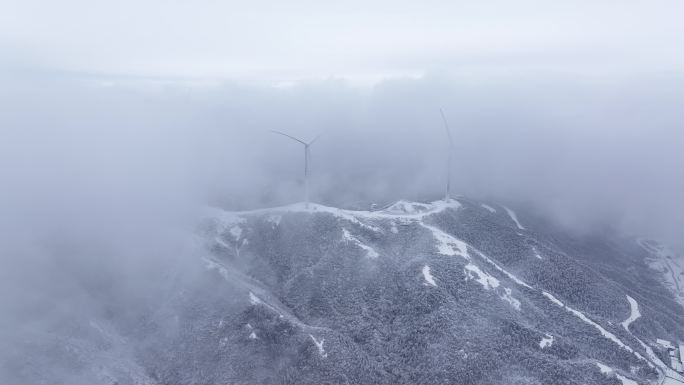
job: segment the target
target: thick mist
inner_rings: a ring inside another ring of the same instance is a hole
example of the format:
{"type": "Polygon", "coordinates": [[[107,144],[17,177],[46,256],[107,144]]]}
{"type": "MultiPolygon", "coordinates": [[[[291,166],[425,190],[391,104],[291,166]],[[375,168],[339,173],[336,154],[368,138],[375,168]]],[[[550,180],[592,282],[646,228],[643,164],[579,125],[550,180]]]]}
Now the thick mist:
{"type": "Polygon", "coordinates": [[[389,80],[370,87],[352,85],[340,79],[273,87],[226,83],[206,85],[177,81],[160,82],[148,79],[106,79],[45,73],[12,77],[4,91],[3,104],[11,106],[2,113],[2,173],[4,188],[3,220],[11,230],[45,228],[77,231],[95,222],[116,228],[131,215],[137,218],[181,217],[206,204],[235,209],[284,204],[302,199],[303,147],[269,131],[281,130],[308,140],[321,135],[312,148],[312,198],[320,203],[346,206],[380,204],[399,198],[432,199],[441,196],[445,177],[446,139],[438,108],[444,108],[455,138],[454,193],[471,197],[511,203],[527,203],[580,228],[594,221],[608,221],[649,236],[657,236],[676,242],[684,205],[680,198],[684,185],[679,175],[684,159],[680,154],[682,117],[678,104],[684,92],[682,79],[671,75],[602,78],[546,73],[498,74],[458,76],[435,75],[389,80]]]}
{"type": "Polygon", "coordinates": [[[421,77],[388,79],[371,86],[354,85],[340,78],[278,87],[230,82],[199,84],[191,81],[89,76],[51,72],[21,73],[5,78],[0,119],[0,177],[3,181],[0,224],[3,346],[41,340],[67,322],[87,322],[115,309],[131,322],[157,304],[170,275],[191,281],[203,252],[192,233],[205,206],[240,209],[287,204],[303,199],[303,147],[269,131],[281,130],[308,140],[321,135],[311,148],[312,200],[326,205],[365,208],[399,199],[440,199],[443,193],[448,147],[438,108],[445,110],[455,139],[453,181],[453,194],[530,209],[583,233],[606,224],[633,235],[654,237],[679,247],[684,215],[684,189],[680,100],[684,97],[683,79],[670,75],[602,78],[554,73],[427,75],[421,77]]]}

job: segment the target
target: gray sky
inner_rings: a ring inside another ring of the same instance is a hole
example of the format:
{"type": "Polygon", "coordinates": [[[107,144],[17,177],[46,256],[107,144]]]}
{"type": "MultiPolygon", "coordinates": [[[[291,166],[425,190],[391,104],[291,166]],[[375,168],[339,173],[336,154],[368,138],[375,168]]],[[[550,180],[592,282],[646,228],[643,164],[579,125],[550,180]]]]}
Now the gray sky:
{"type": "Polygon", "coordinates": [[[594,73],[678,71],[684,67],[684,52],[679,48],[684,31],[680,18],[684,11],[684,4],[678,0],[618,1],[611,0],[560,2],[525,0],[513,2],[500,0],[471,2],[430,0],[417,2],[353,0],[335,3],[297,0],[285,2],[268,0],[249,1],[181,0],[116,1],[68,0],[57,2],[26,0],[4,4],[0,13],[0,47],[13,65],[92,73],[158,77],[225,78],[273,84],[287,84],[293,81],[344,77],[363,84],[373,83],[390,76],[419,76],[427,71],[475,71],[552,70],[576,73],[594,73]]]}
{"type": "MultiPolygon", "coordinates": [[[[437,108],[445,107],[457,137],[456,192],[477,197],[530,202],[569,223],[584,225],[609,218],[632,231],[678,241],[684,215],[681,99],[684,93],[683,3],[679,1],[576,1],[569,3],[538,1],[423,2],[355,1],[329,5],[316,1],[100,1],[70,0],[55,2],[28,0],[3,4],[0,14],[0,100],[6,107],[0,115],[0,172],[6,184],[6,207],[32,230],[36,221],[60,228],[64,212],[83,212],[85,222],[109,215],[154,216],[170,207],[188,207],[208,200],[234,206],[277,204],[299,199],[301,150],[267,131],[276,128],[307,137],[324,134],[313,150],[314,198],[329,204],[438,195],[444,178],[444,139],[437,108]]],[[[17,226],[14,216],[5,216],[5,226],[17,226]]]]}

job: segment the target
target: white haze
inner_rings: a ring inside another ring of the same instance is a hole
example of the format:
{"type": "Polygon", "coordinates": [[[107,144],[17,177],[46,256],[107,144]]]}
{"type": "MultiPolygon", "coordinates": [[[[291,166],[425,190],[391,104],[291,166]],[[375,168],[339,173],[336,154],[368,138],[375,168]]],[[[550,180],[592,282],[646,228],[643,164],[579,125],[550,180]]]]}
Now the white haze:
{"type": "Polygon", "coordinates": [[[0,15],[0,43],[3,55],[14,65],[93,73],[162,77],[180,77],[204,80],[226,78],[275,83],[332,76],[349,78],[366,83],[388,76],[421,74],[425,71],[465,69],[505,71],[525,69],[606,74],[681,70],[684,65],[684,54],[680,48],[684,28],[681,24],[684,4],[676,0],[614,0],[559,2],[536,0],[507,1],[491,0],[473,2],[436,0],[419,1],[355,0],[334,3],[309,0],[278,1],[260,0],[246,2],[206,0],[193,1],[179,0],[115,1],[67,0],[56,2],[24,0],[3,6],[0,15]]]}

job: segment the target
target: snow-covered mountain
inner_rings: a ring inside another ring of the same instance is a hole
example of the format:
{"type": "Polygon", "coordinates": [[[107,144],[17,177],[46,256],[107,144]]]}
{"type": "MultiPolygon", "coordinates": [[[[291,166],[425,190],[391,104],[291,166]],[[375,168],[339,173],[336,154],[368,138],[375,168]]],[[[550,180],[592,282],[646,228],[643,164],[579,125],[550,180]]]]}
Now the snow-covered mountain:
{"type": "MultiPolygon", "coordinates": [[[[63,349],[59,341],[78,346],[70,348],[73,357],[55,365],[95,384],[609,384],[653,384],[682,378],[670,368],[669,352],[655,340],[684,341],[684,307],[681,302],[679,260],[667,257],[663,247],[654,242],[607,234],[573,235],[540,218],[504,206],[463,199],[425,203],[401,201],[376,211],[344,210],[315,204],[236,212],[208,209],[198,232],[204,245],[200,276],[192,281],[170,278],[162,300],[138,318],[106,313],[95,320],[74,321],[78,328],[51,339],[54,351],[63,349]]],[[[36,371],[17,371],[16,356],[12,367],[18,378],[41,378],[42,384],[54,383],[36,371]]]]}
{"type": "Polygon", "coordinates": [[[640,239],[637,242],[650,254],[647,260],[650,266],[661,273],[666,283],[666,285],[672,292],[678,302],[684,306],[684,256],[676,253],[664,246],[652,240],[640,239]]]}

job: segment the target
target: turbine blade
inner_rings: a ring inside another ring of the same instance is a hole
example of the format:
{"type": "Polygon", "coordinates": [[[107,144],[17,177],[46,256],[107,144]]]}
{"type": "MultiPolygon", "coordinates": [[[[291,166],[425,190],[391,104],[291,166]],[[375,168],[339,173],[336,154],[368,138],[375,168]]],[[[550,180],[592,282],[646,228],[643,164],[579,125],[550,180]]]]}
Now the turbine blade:
{"type": "Polygon", "coordinates": [[[276,134],[282,135],[298,142],[306,146],[308,145],[307,143],[295,137],[285,133],[279,131],[273,130],[269,130],[273,133],[277,133],[276,134]]]}

